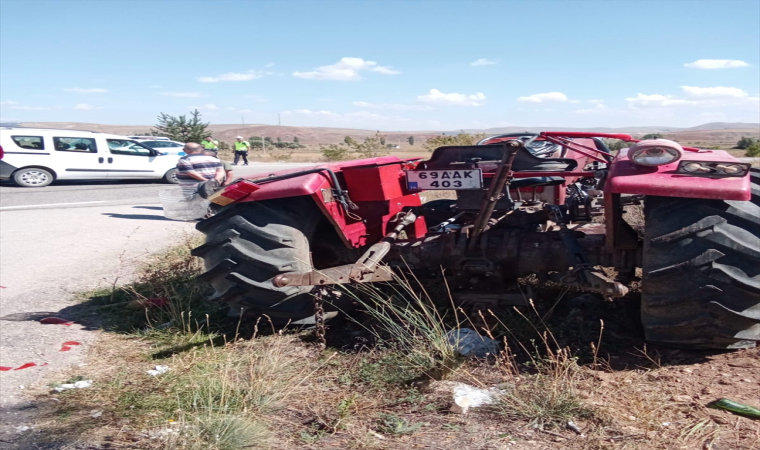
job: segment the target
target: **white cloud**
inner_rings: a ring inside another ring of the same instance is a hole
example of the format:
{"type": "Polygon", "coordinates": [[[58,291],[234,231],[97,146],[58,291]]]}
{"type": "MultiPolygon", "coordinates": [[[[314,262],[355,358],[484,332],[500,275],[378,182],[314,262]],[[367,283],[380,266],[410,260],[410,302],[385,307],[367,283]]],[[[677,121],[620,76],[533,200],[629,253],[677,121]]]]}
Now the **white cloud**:
{"type": "Polygon", "coordinates": [[[214,104],[209,103],[209,104],[194,106],[190,106],[187,108],[209,111],[215,111],[220,109],[220,107],[214,104]]]}
{"type": "Polygon", "coordinates": [[[269,62],[271,63],[269,63],[264,66],[265,68],[269,68],[275,66],[275,63],[269,62]]]}
{"type": "Polygon", "coordinates": [[[470,63],[471,66],[479,66],[494,65],[498,63],[498,61],[481,58],[482,59],[477,59],[477,60],[470,63]]]}
{"type": "Polygon", "coordinates": [[[163,92],[159,95],[172,97],[189,98],[196,98],[201,96],[201,94],[197,92],[163,92]]]}
{"type": "Polygon", "coordinates": [[[680,86],[686,95],[691,97],[712,98],[730,97],[735,98],[741,98],[748,97],[748,93],[742,89],[731,87],[724,87],[722,86],[701,88],[703,87],[680,86]]]}
{"type": "Polygon", "coordinates": [[[338,117],[341,115],[330,111],[323,110],[317,111],[312,111],[308,109],[299,109],[297,110],[288,110],[281,113],[283,115],[297,115],[311,117],[319,116],[334,117],[338,117]]]}
{"type": "Polygon", "coordinates": [[[13,101],[9,100],[5,101],[0,101],[0,105],[18,105],[18,102],[13,101]]]}
{"type": "Polygon", "coordinates": [[[198,81],[206,83],[214,83],[222,81],[248,81],[260,78],[262,78],[266,73],[262,71],[250,70],[241,73],[231,72],[227,73],[217,76],[210,76],[202,77],[198,78],[198,81]]]}
{"type": "Polygon", "coordinates": [[[292,75],[300,78],[320,80],[335,80],[344,81],[357,80],[362,79],[358,72],[367,71],[390,75],[395,75],[401,73],[387,66],[379,66],[375,61],[366,61],[362,58],[348,57],[344,57],[338,63],[331,65],[321,66],[312,71],[304,72],[293,72],[292,75]]]}
{"type": "Polygon", "coordinates": [[[16,104],[11,106],[10,109],[19,110],[40,111],[50,110],[54,109],[53,107],[41,106],[30,106],[20,105],[16,104]]]}
{"type": "Polygon", "coordinates": [[[417,96],[417,101],[425,103],[444,105],[467,106],[481,106],[485,104],[486,96],[482,93],[478,93],[470,95],[455,93],[444,93],[436,89],[431,89],[428,94],[417,96]]]}
{"type": "Polygon", "coordinates": [[[563,102],[568,101],[568,97],[564,94],[560,92],[551,92],[547,93],[543,93],[535,94],[528,96],[519,97],[517,100],[521,102],[537,103],[548,102],[563,102]]]}
{"type": "Polygon", "coordinates": [[[666,106],[683,105],[691,103],[690,101],[678,98],[671,95],[650,94],[650,95],[638,93],[636,97],[630,97],[625,99],[631,106],[644,106],[642,107],[652,106],[661,107],[666,106]]]}
{"type": "Polygon", "coordinates": [[[351,103],[355,106],[373,109],[384,109],[400,111],[422,111],[433,110],[434,108],[430,106],[426,105],[412,105],[392,103],[373,103],[361,101],[355,101],[351,103]]]}
{"type": "Polygon", "coordinates": [[[684,64],[685,67],[700,69],[721,69],[745,67],[749,66],[749,64],[745,62],[740,60],[720,59],[701,59],[694,62],[684,64]]]}
{"type": "Polygon", "coordinates": [[[605,102],[605,100],[601,99],[591,99],[586,101],[588,102],[588,103],[596,105],[604,104],[605,102]]]}
{"type": "Polygon", "coordinates": [[[672,95],[650,94],[650,95],[638,93],[636,97],[625,98],[631,107],[663,107],[689,105],[718,107],[723,106],[750,104],[757,104],[760,100],[756,97],[750,97],[747,92],[739,88],[718,86],[716,87],[705,87],[681,86],[684,96],[680,97],[672,95]]]}
{"type": "Polygon", "coordinates": [[[76,87],[78,88],[70,88],[62,89],[67,92],[71,92],[83,94],[96,93],[105,93],[109,91],[107,89],[99,88],[80,88],[76,87]]]}
{"type": "Polygon", "coordinates": [[[101,107],[86,103],[79,103],[75,105],[73,109],[76,110],[93,110],[104,109],[101,107]]]}
{"type": "Polygon", "coordinates": [[[596,114],[608,111],[608,107],[604,104],[600,103],[593,107],[594,108],[583,109],[572,111],[576,114],[580,114],[584,115],[591,114],[596,114]]]}

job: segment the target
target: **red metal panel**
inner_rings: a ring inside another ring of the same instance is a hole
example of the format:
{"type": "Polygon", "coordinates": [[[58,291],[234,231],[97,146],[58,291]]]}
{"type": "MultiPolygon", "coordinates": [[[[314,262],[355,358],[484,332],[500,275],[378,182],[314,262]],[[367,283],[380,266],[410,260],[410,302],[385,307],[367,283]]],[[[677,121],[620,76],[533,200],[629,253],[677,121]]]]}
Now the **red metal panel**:
{"type": "MultiPolygon", "coordinates": [[[[751,198],[749,177],[716,179],[690,176],[676,173],[678,161],[666,165],[651,167],[640,166],[628,159],[627,149],[622,149],[611,165],[610,172],[605,187],[605,191],[610,193],[651,195],[674,197],[716,199],[745,201],[751,198]]],[[[739,162],[725,151],[704,151],[699,153],[688,154],[688,160],[723,162],[739,162]]]]}
{"type": "Polygon", "coordinates": [[[402,181],[404,175],[401,162],[396,164],[376,165],[353,167],[343,167],[343,173],[347,187],[351,195],[352,201],[379,201],[397,197],[403,196],[402,181]]]}

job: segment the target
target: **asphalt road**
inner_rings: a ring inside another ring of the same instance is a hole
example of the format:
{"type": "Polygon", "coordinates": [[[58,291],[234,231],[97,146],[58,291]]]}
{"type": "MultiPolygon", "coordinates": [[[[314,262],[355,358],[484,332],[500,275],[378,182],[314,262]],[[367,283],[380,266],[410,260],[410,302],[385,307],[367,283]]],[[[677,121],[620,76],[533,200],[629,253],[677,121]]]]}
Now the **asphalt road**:
{"type": "MultiPolygon", "coordinates": [[[[57,182],[42,188],[24,188],[17,186],[12,181],[5,181],[0,184],[0,211],[28,209],[77,208],[92,206],[119,205],[159,203],[158,198],[159,192],[172,186],[158,181],[144,180],[116,180],[112,181],[71,181],[57,182]]],[[[294,163],[256,163],[250,166],[235,166],[233,172],[235,177],[240,177],[258,174],[265,174],[286,169],[311,166],[314,164],[294,163]]]]}
{"type": "MultiPolygon", "coordinates": [[[[75,293],[127,283],[145,258],[194,234],[194,222],[173,221],[164,217],[157,194],[169,185],[147,181],[111,182],[64,182],[41,188],[22,188],[6,183],[0,185],[0,290],[0,366],[6,367],[0,373],[0,442],[12,442],[23,426],[33,430],[37,419],[36,406],[24,395],[29,388],[62,378],[64,369],[84,364],[89,346],[97,337],[98,332],[77,324],[69,326],[40,324],[41,317],[62,316],[61,311],[72,305],[75,293]],[[75,340],[81,344],[61,353],[62,343],[75,340]],[[28,363],[37,364],[26,369],[13,370],[28,363]]],[[[235,169],[236,177],[308,165],[284,164],[259,164],[235,169]]],[[[86,377],[88,369],[84,366],[76,372],[86,377]]]]}

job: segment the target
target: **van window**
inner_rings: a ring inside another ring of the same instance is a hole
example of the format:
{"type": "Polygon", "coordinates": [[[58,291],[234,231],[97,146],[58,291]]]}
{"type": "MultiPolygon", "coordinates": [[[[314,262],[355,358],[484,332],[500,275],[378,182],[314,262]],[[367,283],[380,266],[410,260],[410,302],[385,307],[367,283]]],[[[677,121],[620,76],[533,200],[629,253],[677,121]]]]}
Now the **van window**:
{"type": "Polygon", "coordinates": [[[130,140],[112,139],[107,139],[109,149],[112,154],[139,156],[150,156],[155,154],[150,148],[146,147],[139,143],[130,140]]]}
{"type": "Polygon", "coordinates": [[[56,151],[86,152],[93,153],[97,153],[97,148],[95,139],[91,138],[65,137],[53,137],[54,147],[56,151]]]}
{"type": "Polygon", "coordinates": [[[38,150],[44,150],[44,144],[42,136],[11,136],[14,143],[18,146],[25,149],[38,150]]]}

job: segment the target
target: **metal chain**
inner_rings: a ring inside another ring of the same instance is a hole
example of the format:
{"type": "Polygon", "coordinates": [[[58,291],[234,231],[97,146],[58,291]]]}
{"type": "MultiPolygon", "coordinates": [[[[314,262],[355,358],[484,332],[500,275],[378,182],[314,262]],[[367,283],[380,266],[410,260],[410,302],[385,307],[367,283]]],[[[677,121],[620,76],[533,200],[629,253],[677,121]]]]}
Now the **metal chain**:
{"type": "Polygon", "coordinates": [[[316,341],[319,347],[323,350],[326,348],[326,339],[325,335],[326,331],[325,327],[324,306],[324,301],[323,297],[324,293],[324,289],[318,289],[314,296],[314,306],[315,328],[316,341]]]}

